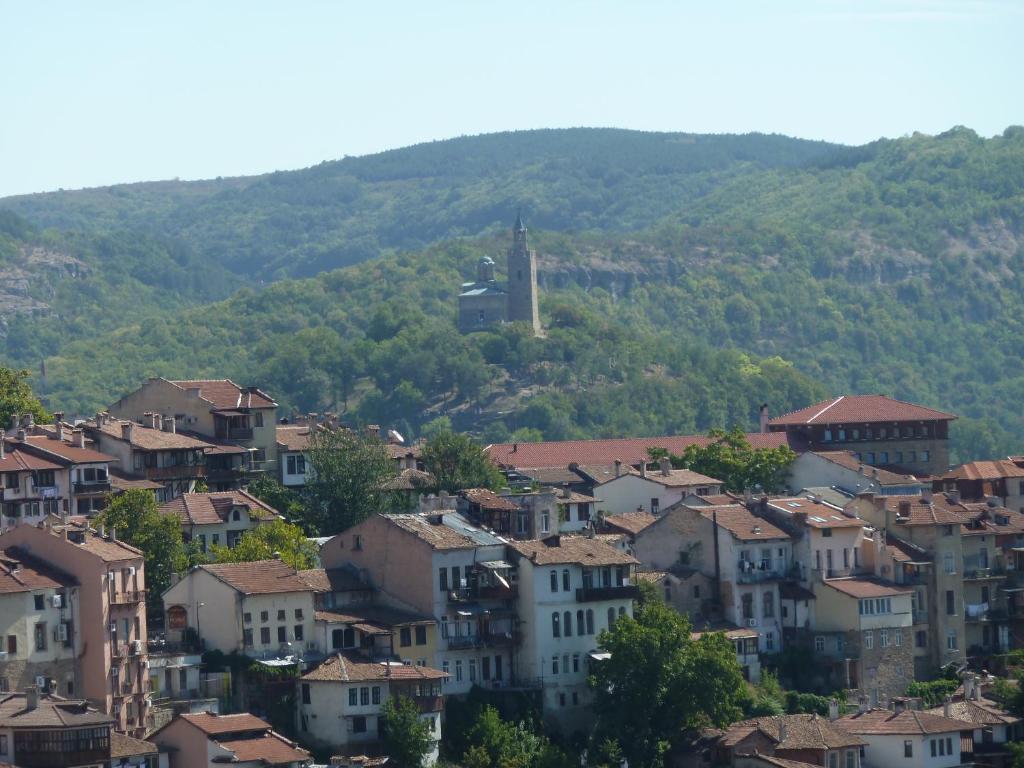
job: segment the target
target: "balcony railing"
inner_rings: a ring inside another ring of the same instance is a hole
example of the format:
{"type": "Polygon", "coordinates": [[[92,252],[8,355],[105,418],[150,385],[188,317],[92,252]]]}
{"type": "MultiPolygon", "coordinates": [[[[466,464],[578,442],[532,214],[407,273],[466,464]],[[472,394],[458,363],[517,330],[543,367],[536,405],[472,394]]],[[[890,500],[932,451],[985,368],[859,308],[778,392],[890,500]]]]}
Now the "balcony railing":
{"type": "Polygon", "coordinates": [[[109,595],[109,602],[113,605],[129,605],[145,601],[146,595],[146,590],[127,590],[125,591],[111,592],[109,595]]]}
{"type": "Polygon", "coordinates": [[[476,648],[482,646],[484,642],[483,636],[479,635],[460,635],[458,636],[449,636],[447,639],[448,648],[451,650],[456,650],[476,648]]]}
{"type": "Polygon", "coordinates": [[[963,577],[965,581],[975,581],[995,579],[1002,579],[1006,578],[1006,574],[1002,568],[975,568],[965,569],[963,577]]]}
{"type": "Polygon", "coordinates": [[[639,588],[634,585],[622,585],[618,586],[586,587],[576,589],[576,602],[590,602],[607,600],[628,599],[637,599],[639,596],[639,588]]]}
{"type": "Polygon", "coordinates": [[[504,647],[517,645],[519,641],[519,633],[510,631],[508,632],[489,632],[483,635],[484,640],[484,644],[490,647],[504,647]]]}
{"type": "Polygon", "coordinates": [[[777,569],[770,564],[766,566],[763,561],[754,562],[741,560],[737,563],[736,574],[737,583],[757,583],[775,580],[779,580],[787,578],[787,573],[783,570],[777,569]]]}
{"type": "Polygon", "coordinates": [[[73,485],[73,490],[76,495],[98,493],[108,493],[111,489],[111,485],[109,481],[96,481],[92,482],[75,482],[73,485]]]}
{"type": "Polygon", "coordinates": [[[148,467],[144,469],[143,473],[146,478],[153,480],[183,478],[192,478],[205,477],[206,473],[205,467],[200,464],[181,464],[172,466],[158,467],[148,467]]]}
{"type": "Polygon", "coordinates": [[[467,587],[449,591],[448,595],[449,603],[454,604],[473,602],[481,600],[508,600],[515,599],[518,593],[517,586],[513,584],[509,587],[491,586],[467,587]]]}
{"type": "Polygon", "coordinates": [[[228,439],[241,440],[251,440],[253,436],[253,429],[250,427],[230,427],[227,432],[228,439]]]}
{"type": "Polygon", "coordinates": [[[444,700],[442,696],[415,696],[414,700],[421,713],[434,713],[443,711],[444,705],[444,700]]]}

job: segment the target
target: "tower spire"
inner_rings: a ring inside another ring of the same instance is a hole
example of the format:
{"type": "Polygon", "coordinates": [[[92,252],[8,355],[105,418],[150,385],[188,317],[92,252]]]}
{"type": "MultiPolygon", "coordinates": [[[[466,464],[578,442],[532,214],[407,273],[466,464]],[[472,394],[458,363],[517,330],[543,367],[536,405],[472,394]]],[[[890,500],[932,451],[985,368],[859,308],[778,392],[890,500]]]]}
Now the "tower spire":
{"type": "Polygon", "coordinates": [[[513,228],[515,232],[525,231],[526,229],[522,219],[521,213],[521,209],[517,209],[517,215],[515,223],[513,228]]]}

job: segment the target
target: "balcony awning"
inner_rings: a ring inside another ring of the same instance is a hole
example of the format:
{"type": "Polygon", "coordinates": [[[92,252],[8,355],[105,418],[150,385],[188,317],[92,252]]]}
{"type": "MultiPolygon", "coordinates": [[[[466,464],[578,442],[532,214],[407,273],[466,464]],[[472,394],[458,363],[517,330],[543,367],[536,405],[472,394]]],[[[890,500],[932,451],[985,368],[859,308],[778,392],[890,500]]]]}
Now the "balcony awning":
{"type": "Polygon", "coordinates": [[[214,414],[218,416],[234,417],[248,415],[248,414],[235,410],[215,410],[214,414]]]}
{"type": "Polygon", "coordinates": [[[498,560],[494,561],[485,561],[475,564],[480,567],[492,570],[500,570],[511,569],[515,566],[508,562],[503,560],[498,560]]]}
{"type": "Polygon", "coordinates": [[[606,661],[611,659],[612,655],[610,652],[605,652],[592,651],[588,655],[591,660],[598,661],[606,661]]]}

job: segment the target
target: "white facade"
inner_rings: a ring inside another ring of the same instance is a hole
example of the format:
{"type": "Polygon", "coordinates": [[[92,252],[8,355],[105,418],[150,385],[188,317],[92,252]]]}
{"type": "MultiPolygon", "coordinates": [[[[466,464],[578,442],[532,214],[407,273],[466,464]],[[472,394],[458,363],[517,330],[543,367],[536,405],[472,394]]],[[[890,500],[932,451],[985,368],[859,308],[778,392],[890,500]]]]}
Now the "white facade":
{"type": "Polygon", "coordinates": [[[716,481],[689,485],[668,485],[660,481],[663,477],[660,472],[652,470],[645,477],[629,472],[607,481],[595,487],[594,493],[603,500],[597,507],[608,513],[615,514],[637,511],[641,509],[656,514],[681,500],[692,493],[700,496],[720,494],[722,485],[716,481]]]}
{"type": "Polygon", "coordinates": [[[864,768],[956,768],[962,765],[961,754],[960,732],[952,732],[926,735],[914,734],[859,734],[868,744],[864,749],[864,768]],[[911,756],[907,758],[906,753],[909,748],[911,756]],[[931,755],[934,747],[935,756],[931,755]]]}

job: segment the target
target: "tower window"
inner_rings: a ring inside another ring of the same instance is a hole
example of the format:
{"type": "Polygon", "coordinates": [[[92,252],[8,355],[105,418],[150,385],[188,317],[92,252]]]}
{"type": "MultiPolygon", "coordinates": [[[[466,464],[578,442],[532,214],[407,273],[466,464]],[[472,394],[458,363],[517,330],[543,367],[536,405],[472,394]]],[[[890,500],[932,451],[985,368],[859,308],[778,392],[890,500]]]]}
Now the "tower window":
{"type": "Polygon", "coordinates": [[[517,279],[521,281],[523,279],[522,276],[522,270],[520,269],[521,270],[517,270],[517,279]]]}

